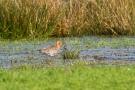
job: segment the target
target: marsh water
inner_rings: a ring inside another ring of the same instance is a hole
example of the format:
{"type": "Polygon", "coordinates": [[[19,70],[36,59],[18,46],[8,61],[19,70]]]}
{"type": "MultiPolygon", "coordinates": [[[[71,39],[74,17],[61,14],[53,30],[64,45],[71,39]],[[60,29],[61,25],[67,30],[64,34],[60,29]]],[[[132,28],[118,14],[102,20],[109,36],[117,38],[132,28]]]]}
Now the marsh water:
{"type": "Polygon", "coordinates": [[[0,43],[0,67],[3,68],[10,68],[14,66],[18,66],[27,64],[34,65],[42,64],[43,65],[46,67],[50,65],[58,66],[59,65],[66,65],[71,61],[85,60],[86,61],[106,62],[109,64],[107,65],[115,65],[113,64],[122,65],[126,65],[135,64],[135,41],[134,36],[114,37],[94,36],[87,36],[89,37],[83,36],[85,37],[78,37],[58,38],[53,38],[46,40],[12,40],[14,41],[6,40],[1,40],[0,43]],[[60,40],[63,45],[67,48],[67,50],[63,50],[63,48],[61,48],[58,54],[58,55],[51,57],[45,54],[40,53],[39,50],[46,46],[53,45],[55,44],[56,40],[60,40]],[[76,50],[79,57],[77,58],[68,58],[64,59],[60,57],[64,55],[64,53],[68,51],[69,53],[76,50]]]}

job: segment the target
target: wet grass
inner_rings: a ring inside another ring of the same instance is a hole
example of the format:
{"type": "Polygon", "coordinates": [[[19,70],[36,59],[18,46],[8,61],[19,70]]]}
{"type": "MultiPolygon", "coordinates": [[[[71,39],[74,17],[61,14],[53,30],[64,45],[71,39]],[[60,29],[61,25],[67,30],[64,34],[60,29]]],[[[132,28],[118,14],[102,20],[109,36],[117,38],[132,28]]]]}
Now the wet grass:
{"type": "Polygon", "coordinates": [[[127,37],[126,36],[124,37],[106,37],[102,36],[104,37],[100,37],[97,39],[96,37],[88,38],[86,36],[86,39],[84,38],[86,41],[87,42],[84,42],[86,48],[102,48],[103,49],[104,48],[113,49],[128,48],[134,47],[135,43],[134,45],[135,41],[132,36],[130,37],[131,36],[127,37]]]}
{"type": "Polygon", "coordinates": [[[63,50],[63,54],[58,58],[67,59],[79,59],[79,54],[80,50],[78,50],[80,49],[76,50],[72,47],[74,50],[70,50],[66,48],[63,50]]]}
{"type": "MultiPolygon", "coordinates": [[[[39,49],[35,47],[41,44],[41,41],[37,40],[7,40],[3,39],[5,40],[0,40],[0,46],[3,48],[0,48],[0,51],[15,53],[21,53],[19,52],[27,53],[27,50],[28,51],[37,50],[39,49]],[[25,50],[26,52],[24,52],[25,50]]],[[[46,42],[46,40],[42,40],[43,43],[43,41],[46,42]]]]}
{"type": "MultiPolygon", "coordinates": [[[[79,52],[84,51],[82,50],[95,49],[124,49],[135,48],[135,42],[134,37],[112,37],[93,36],[89,37],[82,37],[78,38],[77,37],[63,38],[55,38],[56,40],[60,40],[64,46],[66,46],[67,50],[63,51],[61,48],[62,54],[60,51],[60,55],[61,54],[59,58],[71,59],[75,59],[79,58],[79,52]]],[[[30,40],[0,40],[0,50],[2,55],[7,54],[10,56],[15,55],[23,55],[21,54],[27,55],[31,54],[31,55],[36,52],[38,56],[39,53],[38,50],[46,46],[54,44],[54,38],[48,40],[38,40],[40,39],[30,40]]],[[[37,60],[36,56],[27,56],[29,57],[23,59],[27,60],[28,59],[32,60],[37,60]]],[[[12,60],[15,58],[11,59],[12,60]]]]}
{"type": "Polygon", "coordinates": [[[77,90],[90,90],[88,89],[96,90],[100,90],[98,89],[105,90],[134,90],[135,86],[135,79],[134,75],[135,75],[134,69],[135,71],[135,66],[99,66],[86,66],[81,64],[81,65],[68,66],[64,67],[55,67],[45,68],[39,69],[28,66],[24,66],[24,67],[18,69],[4,70],[0,70],[0,89],[3,90],[27,90],[25,89],[34,90],[77,90]]]}
{"type": "Polygon", "coordinates": [[[69,62],[68,62],[67,66],[98,66],[109,65],[109,63],[100,61],[90,60],[73,60],[69,62]]]}
{"type": "MultiPolygon", "coordinates": [[[[67,47],[67,54],[68,52],[72,52],[74,53],[78,52],[83,49],[98,48],[118,49],[119,48],[128,48],[132,47],[133,48],[135,47],[135,43],[134,36],[133,37],[131,36],[115,37],[96,36],[92,36],[88,37],[82,37],[78,38],[76,37],[62,38],[64,39],[60,38],[55,38],[57,40],[61,40],[63,45],[66,45],[67,47]]],[[[32,51],[39,50],[42,45],[43,48],[44,46],[49,44],[50,45],[55,43],[51,43],[54,41],[53,39],[49,39],[47,43],[47,40],[33,39],[35,40],[11,40],[13,41],[9,40],[0,40],[0,47],[3,47],[1,48],[0,49],[0,51],[15,52],[20,51],[32,51]],[[53,40],[53,41],[50,41],[52,40],[53,40]],[[40,47],[38,47],[39,45],[40,47]]],[[[28,52],[24,52],[26,53],[28,52]]]]}

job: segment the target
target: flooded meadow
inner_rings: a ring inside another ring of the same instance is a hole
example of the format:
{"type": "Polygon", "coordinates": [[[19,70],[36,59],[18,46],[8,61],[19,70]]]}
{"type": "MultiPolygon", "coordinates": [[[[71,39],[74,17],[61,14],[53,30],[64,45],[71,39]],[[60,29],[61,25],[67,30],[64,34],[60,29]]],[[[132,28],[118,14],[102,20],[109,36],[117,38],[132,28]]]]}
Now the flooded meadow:
{"type": "Polygon", "coordinates": [[[51,38],[47,40],[37,40],[39,39],[33,40],[1,40],[0,43],[0,68],[4,68],[8,69],[17,66],[25,65],[40,66],[44,67],[66,65],[71,65],[80,61],[84,62],[85,65],[128,65],[135,64],[135,40],[133,36],[114,37],[94,36],[87,36],[89,37],[83,36],[85,37],[77,37],[57,38],[51,38]],[[62,47],[59,52],[56,56],[54,56],[52,57],[45,54],[39,52],[39,50],[47,46],[54,45],[56,41],[56,40],[60,40],[62,44],[66,47],[66,50],[65,51],[62,47]]]}

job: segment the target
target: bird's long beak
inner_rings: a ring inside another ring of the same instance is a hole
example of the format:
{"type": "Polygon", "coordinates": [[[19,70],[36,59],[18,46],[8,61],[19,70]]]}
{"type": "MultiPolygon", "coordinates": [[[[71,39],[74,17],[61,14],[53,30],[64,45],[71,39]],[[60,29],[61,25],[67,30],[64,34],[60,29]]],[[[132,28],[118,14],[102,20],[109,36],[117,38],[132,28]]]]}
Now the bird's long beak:
{"type": "Polygon", "coordinates": [[[64,47],[61,43],[60,46],[62,46],[62,48],[66,50],[65,45],[64,47]]]}

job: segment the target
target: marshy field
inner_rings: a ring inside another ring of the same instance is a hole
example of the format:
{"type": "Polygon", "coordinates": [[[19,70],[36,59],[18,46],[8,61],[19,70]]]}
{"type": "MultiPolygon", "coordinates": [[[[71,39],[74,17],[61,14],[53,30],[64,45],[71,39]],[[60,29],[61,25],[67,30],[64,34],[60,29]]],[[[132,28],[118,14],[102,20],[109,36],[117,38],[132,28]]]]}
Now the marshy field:
{"type": "Polygon", "coordinates": [[[135,71],[134,73],[135,65],[135,1],[133,0],[0,0],[0,90],[100,90],[135,90],[135,71]],[[54,45],[58,39],[66,49],[61,48],[57,55],[51,57],[51,56],[42,53],[41,54],[39,50],[47,46],[54,45]]]}
{"type": "Polygon", "coordinates": [[[5,90],[25,90],[29,89],[36,90],[42,89],[49,90],[60,89],[60,90],[64,89],[68,90],[75,89],[75,90],[82,89],[87,90],[92,89],[97,90],[99,89],[112,90],[116,89],[121,90],[126,89],[134,90],[135,79],[134,74],[135,76],[134,68],[135,70],[135,41],[134,37],[124,36],[117,37],[93,36],[89,36],[87,37],[77,37],[55,38],[50,38],[46,40],[42,39],[38,40],[2,40],[0,42],[0,68],[1,66],[0,73],[0,89],[5,90]],[[39,49],[40,49],[46,46],[54,44],[56,40],[60,40],[62,44],[66,46],[67,50],[60,49],[58,55],[51,57],[47,55],[39,53],[39,49]]]}

